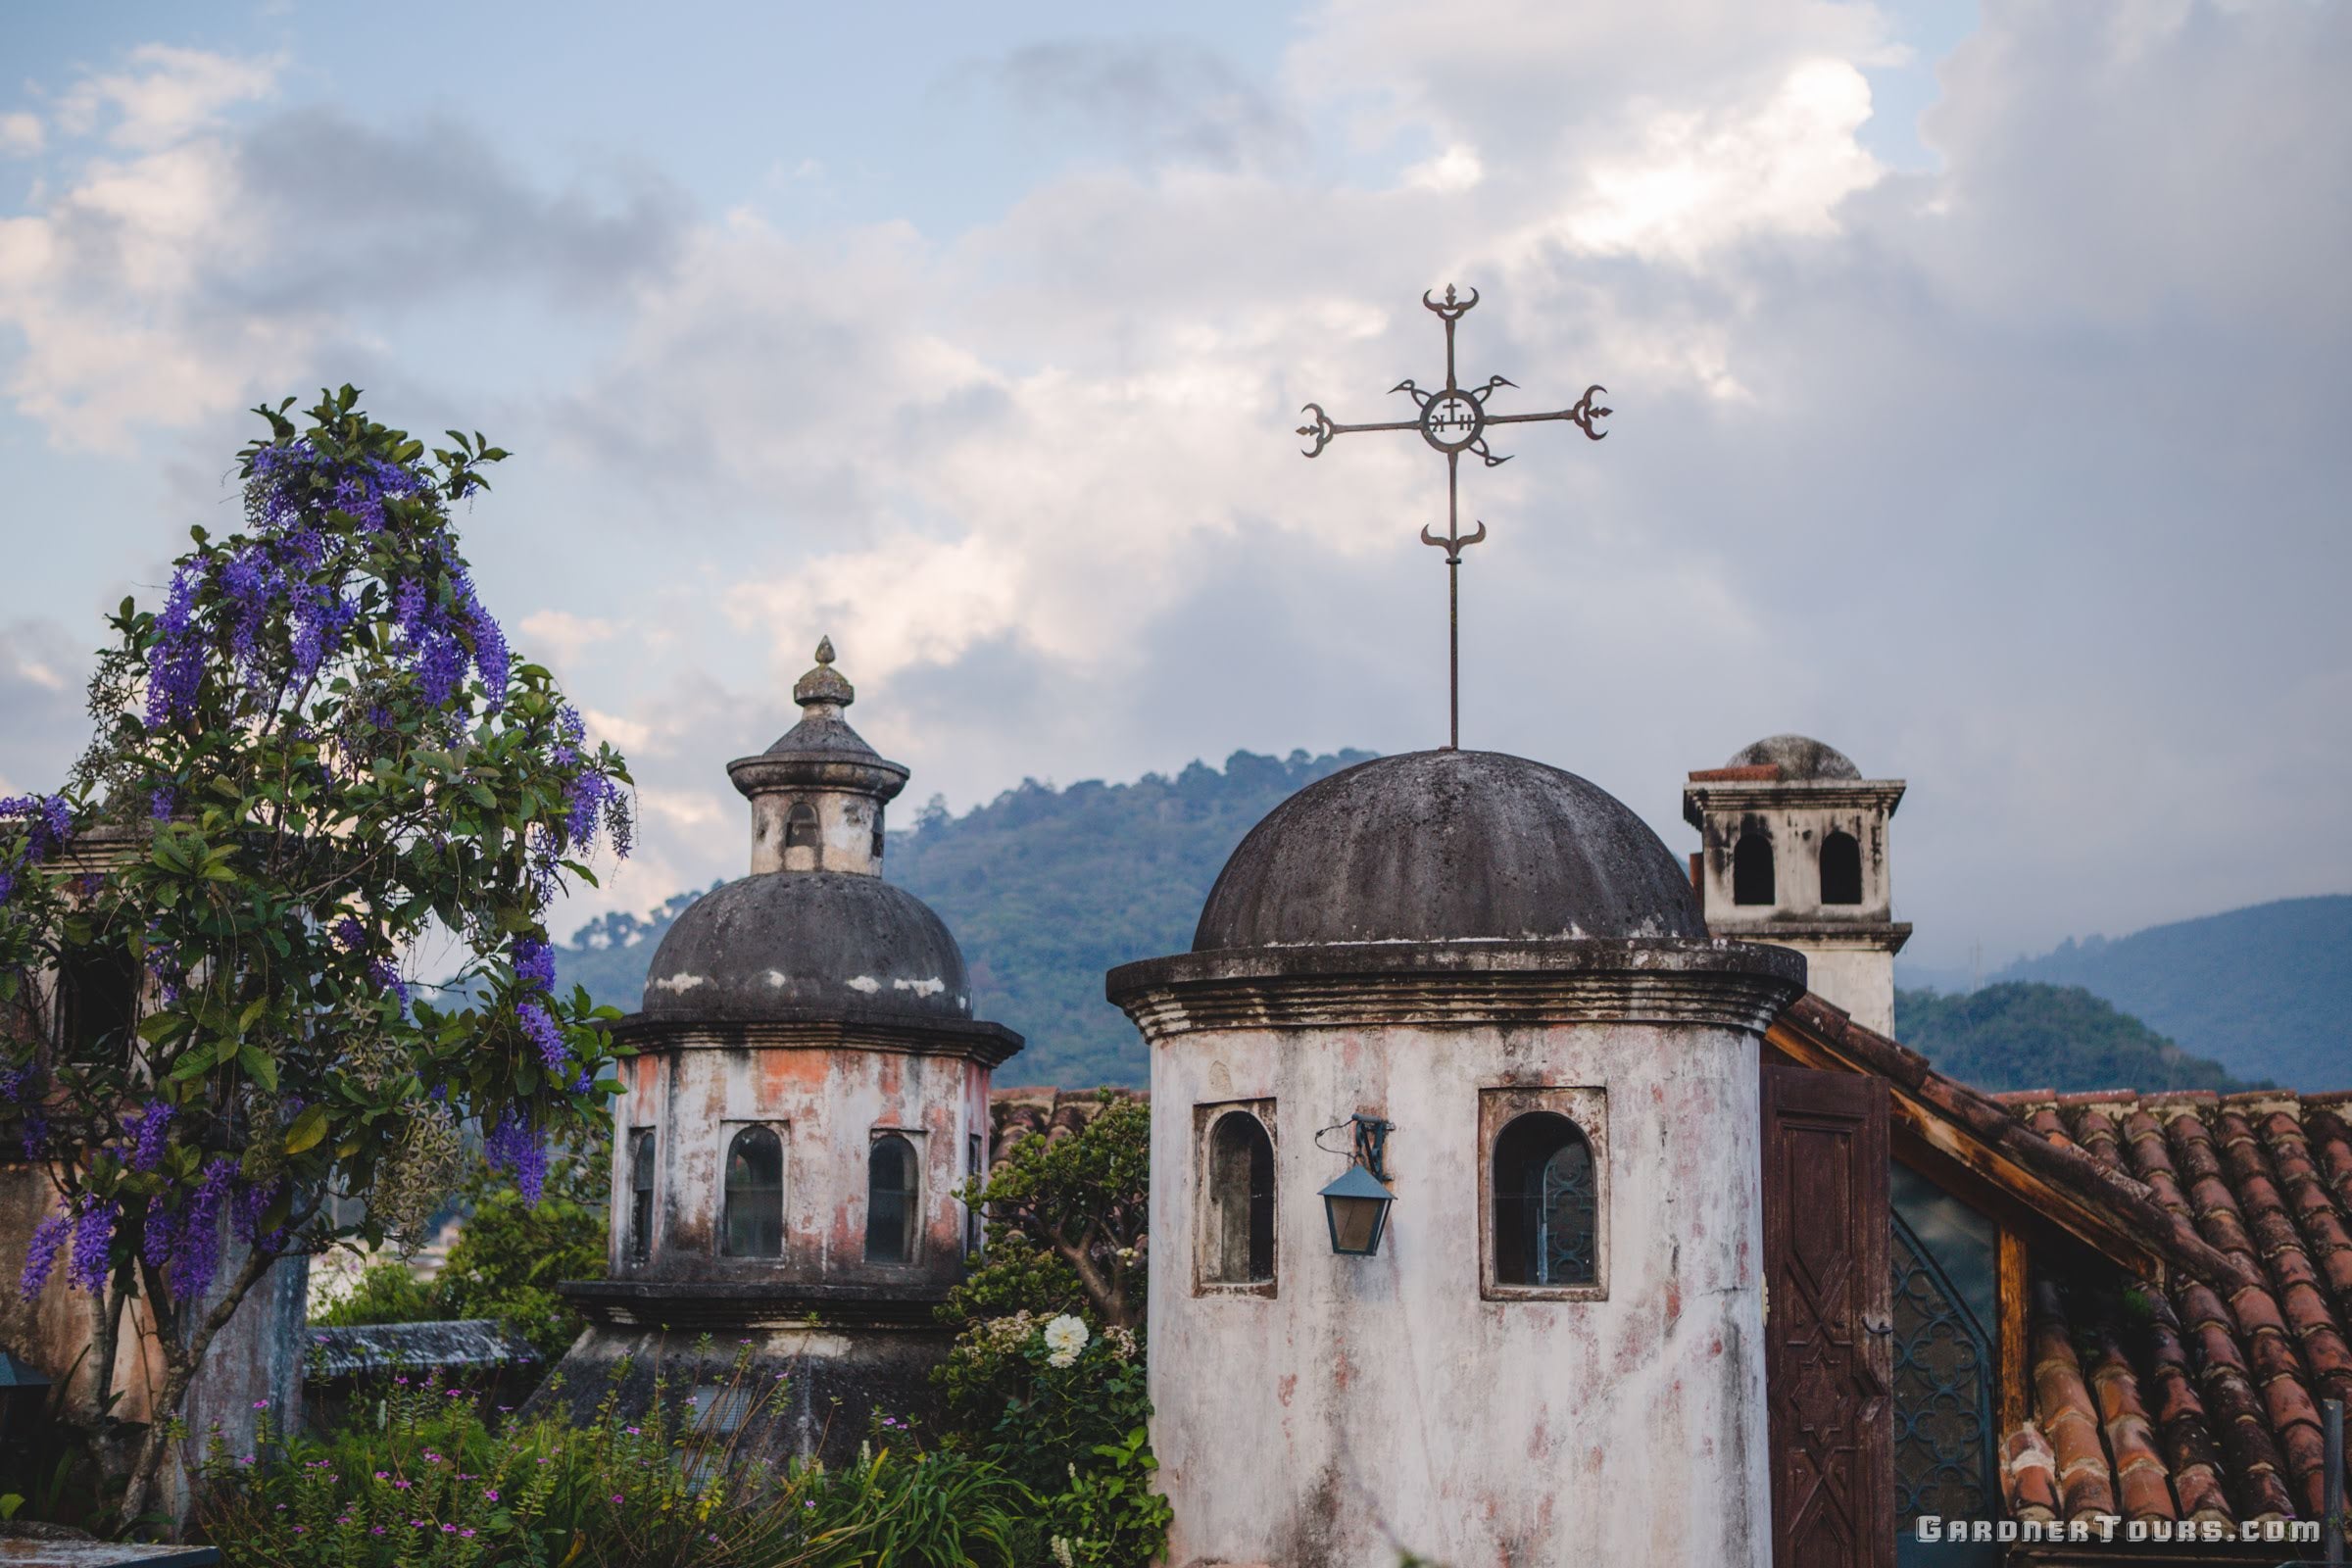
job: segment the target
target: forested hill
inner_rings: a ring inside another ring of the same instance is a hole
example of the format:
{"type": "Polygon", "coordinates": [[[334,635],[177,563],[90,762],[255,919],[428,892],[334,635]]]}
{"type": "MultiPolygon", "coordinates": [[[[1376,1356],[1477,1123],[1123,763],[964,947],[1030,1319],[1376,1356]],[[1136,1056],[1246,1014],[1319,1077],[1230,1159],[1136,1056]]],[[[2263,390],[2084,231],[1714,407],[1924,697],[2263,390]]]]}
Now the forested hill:
{"type": "MultiPolygon", "coordinates": [[[[1197,761],[1172,778],[1152,774],[1126,785],[1085,781],[1060,790],[1029,781],[957,818],[934,802],[910,831],[889,834],[885,874],[930,904],[955,933],[972,973],[976,1013],[1024,1033],[1029,1047],[1000,1073],[1001,1082],[1143,1085],[1149,1074],[1144,1049],[1131,1024],[1102,999],[1103,971],[1130,959],[1186,951],[1210,885],[1241,837],[1298,788],[1375,755],[1357,750],[1317,757],[1296,750],[1285,760],[1237,751],[1221,771],[1197,761]]],[[[669,923],[698,894],[688,892],[646,915],[612,914],[584,928],[559,956],[562,981],[584,983],[598,1000],[634,1011],[653,951],[669,923]]]]}
{"type": "Polygon", "coordinates": [[[2014,964],[1993,978],[2083,987],[2138,1017],[2197,1055],[2213,1057],[2243,1078],[2267,1078],[2299,1090],[2352,1089],[2352,895],[2284,900],[2147,929],[2116,940],[2070,941],[2048,954],[2014,964]]]}
{"type": "Polygon", "coordinates": [[[1901,990],[1896,997],[1896,1034],[1903,1043],[1927,1055],[1937,1070],[1986,1092],[2049,1088],[2062,1092],[2104,1089],[2234,1091],[2257,1086],[2232,1077],[2219,1062],[2190,1055],[2140,1021],[2082,988],[2008,981],[1959,995],[1901,990]]]}
{"type": "MultiPolygon", "coordinates": [[[[1371,756],[1352,751],[1327,757],[1234,755],[1221,771],[1197,761],[1177,775],[1112,785],[1091,780],[1060,789],[1030,782],[957,817],[934,803],[909,830],[890,835],[886,874],[932,905],[956,933],[972,971],[978,1013],[1023,1032],[1030,1047],[1000,1075],[1004,1083],[1141,1084],[1148,1077],[1144,1050],[1129,1023],[1101,998],[1104,970],[1128,959],[1185,951],[1210,885],[1240,838],[1279,803],[1302,786],[1371,756]]],[[[1898,1034],[1956,1076],[1985,1088],[2226,1088],[2265,1080],[2308,1088],[2352,1088],[2346,1022],[2352,1015],[2352,898],[2295,900],[2102,942],[2071,944],[2001,978],[2055,983],[1995,985],[1967,997],[1907,990],[1898,1003],[1898,1034]]],[[[634,1011],[652,953],[671,919],[699,894],[689,892],[643,915],[610,915],[583,929],[560,956],[562,980],[584,982],[598,999],[634,1011]]]]}

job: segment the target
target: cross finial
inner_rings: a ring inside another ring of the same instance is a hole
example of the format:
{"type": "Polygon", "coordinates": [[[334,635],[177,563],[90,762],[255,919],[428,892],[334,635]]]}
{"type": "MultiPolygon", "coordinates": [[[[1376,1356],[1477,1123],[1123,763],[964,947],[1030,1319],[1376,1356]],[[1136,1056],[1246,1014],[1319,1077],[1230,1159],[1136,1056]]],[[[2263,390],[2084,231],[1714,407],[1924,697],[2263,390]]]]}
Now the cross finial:
{"type": "Polygon", "coordinates": [[[1475,288],[1463,299],[1449,282],[1441,301],[1425,291],[1422,304],[1445,323],[1446,361],[1445,386],[1438,390],[1424,390],[1408,377],[1391,391],[1408,393],[1418,407],[1417,418],[1359,424],[1337,423],[1315,403],[1303,407],[1312,419],[1296,431],[1313,442],[1301,455],[1311,459],[1319,456],[1337,435],[1381,430],[1415,430],[1447,461],[1448,529],[1443,538],[1424,525],[1420,537],[1425,544],[1445,550],[1448,573],[1449,665],[1449,749],[1458,749],[1458,571],[1462,551],[1488,537],[1485,523],[1478,521],[1472,534],[1464,536],[1458,530],[1458,470],[1460,455],[1470,451],[1491,468],[1510,460],[1492,451],[1486,439],[1490,425],[1549,421],[1573,422],[1595,442],[1606,436],[1596,422],[1614,412],[1593,402],[1606,388],[1591,385],[1575,405],[1555,412],[1514,415],[1490,414],[1486,403],[1495,390],[1516,385],[1496,374],[1475,389],[1460,386],[1455,369],[1455,325],[1480,300],[1475,288]]]}

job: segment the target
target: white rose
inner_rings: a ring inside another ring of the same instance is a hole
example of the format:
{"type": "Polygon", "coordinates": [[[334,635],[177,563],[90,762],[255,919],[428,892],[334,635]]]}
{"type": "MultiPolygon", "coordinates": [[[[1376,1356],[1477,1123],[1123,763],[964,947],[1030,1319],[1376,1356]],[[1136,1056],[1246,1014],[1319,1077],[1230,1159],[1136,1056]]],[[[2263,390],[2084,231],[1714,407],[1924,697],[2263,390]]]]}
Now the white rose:
{"type": "Polygon", "coordinates": [[[1044,1341],[1050,1352],[1048,1359],[1050,1365],[1058,1368],[1070,1367],[1089,1342],[1090,1336],[1085,1324],[1077,1317],[1065,1314],[1051,1320],[1043,1331],[1044,1341]]]}

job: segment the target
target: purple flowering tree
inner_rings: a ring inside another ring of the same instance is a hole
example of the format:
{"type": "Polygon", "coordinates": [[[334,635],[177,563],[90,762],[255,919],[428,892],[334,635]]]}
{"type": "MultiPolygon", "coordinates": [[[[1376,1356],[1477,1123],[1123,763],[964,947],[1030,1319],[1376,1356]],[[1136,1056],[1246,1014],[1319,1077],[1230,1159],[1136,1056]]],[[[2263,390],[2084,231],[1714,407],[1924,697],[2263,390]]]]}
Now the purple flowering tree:
{"type": "Polygon", "coordinates": [[[608,747],[592,748],[547,669],[517,659],[474,589],[449,508],[486,488],[480,469],[507,455],[474,435],[436,452],[367,417],[348,386],[296,420],[264,407],[270,433],[240,453],[246,525],[224,539],[194,528],[159,611],[122,604],[89,694],[98,733],[64,796],[0,800],[0,1090],[60,1200],[33,1241],[21,1289],[38,1295],[56,1267],[102,1302],[92,1387],[108,1388],[124,1301],[143,1298],[166,1368],[122,1502],[126,1522],[147,1508],[192,1376],[239,1306],[278,1259],[340,1245],[407,1241],[454,1183],[467,1124],[535,1202],[550,1140],[602,1138],[611,1054],[585,990],[559,991],[543,911],[601,847],[626,855],[631,830],[623,760],[608,747]],[[430,994],[415,982],[420,953],[450,986],[430,994]]]}

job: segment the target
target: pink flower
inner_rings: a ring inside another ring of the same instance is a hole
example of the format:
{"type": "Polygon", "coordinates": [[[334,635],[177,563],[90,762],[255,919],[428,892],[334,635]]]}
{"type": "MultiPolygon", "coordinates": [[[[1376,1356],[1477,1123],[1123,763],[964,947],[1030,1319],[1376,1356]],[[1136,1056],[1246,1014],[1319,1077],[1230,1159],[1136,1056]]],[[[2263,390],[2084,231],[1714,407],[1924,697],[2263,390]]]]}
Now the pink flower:
{"type": "Polygon", "coordinates": [[[270,1401],[266,1398],[254,1400],[251,1408],[258,1410],[267,1410],[270,1406],[270,1401]]]}
{"type": "Polygon", "coordinates": [[[624,1496],[620,1494],[615,1494],[611,1496],[611,1502],[615,1505],[622,1503],[624,1496]]]}
{"type": "Polygon", "coordinates": [[[500,1494],[496,1489],[485,1489],[483,1495],[486,1500],[494,1502],[499,1501],[500,1494]]]}

